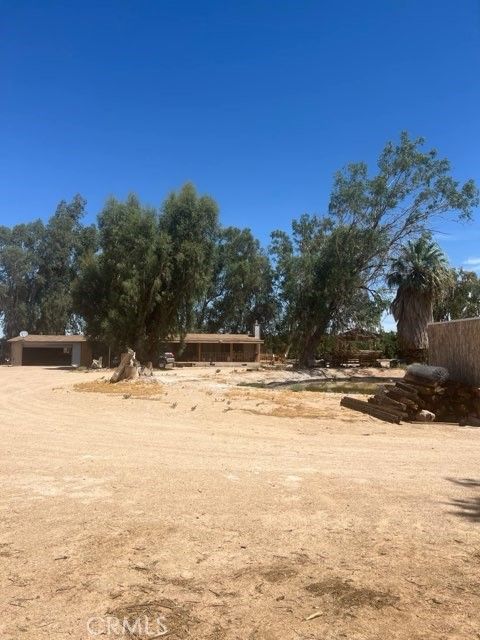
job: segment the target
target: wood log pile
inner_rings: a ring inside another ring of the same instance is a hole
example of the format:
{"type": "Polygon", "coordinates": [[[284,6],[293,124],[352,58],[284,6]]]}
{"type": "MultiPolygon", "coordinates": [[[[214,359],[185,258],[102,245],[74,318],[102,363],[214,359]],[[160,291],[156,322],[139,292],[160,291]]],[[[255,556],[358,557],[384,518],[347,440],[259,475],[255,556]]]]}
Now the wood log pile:
{"type": "Polygon", "coordinates": [[[398,423],[403,420],[413,422],[441,421],[446,422],[457,422],[465,425],[480,426],[480,388],[448,380],[448,371],[441,367],[433,367],[425,365],[415,364],[408,367],[403,380],[380,385],[376,393],[366,401],[345,397],[341,400],[341,405],[373,416],[389,422],[398,423]]]}

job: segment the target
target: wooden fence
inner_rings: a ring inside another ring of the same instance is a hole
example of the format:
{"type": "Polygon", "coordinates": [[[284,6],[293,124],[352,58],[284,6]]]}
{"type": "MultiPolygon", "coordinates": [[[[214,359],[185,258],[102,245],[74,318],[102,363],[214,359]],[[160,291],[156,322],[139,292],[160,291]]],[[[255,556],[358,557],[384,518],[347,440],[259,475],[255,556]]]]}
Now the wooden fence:
{"type": "Polygon", "coordinates": [[[429,341],[428,356],[429,364],[447,368],[451,379],[468,384],[480,386],[480,317],[460,320],[432,323],[428,327],[428,335],[429,341]]]}

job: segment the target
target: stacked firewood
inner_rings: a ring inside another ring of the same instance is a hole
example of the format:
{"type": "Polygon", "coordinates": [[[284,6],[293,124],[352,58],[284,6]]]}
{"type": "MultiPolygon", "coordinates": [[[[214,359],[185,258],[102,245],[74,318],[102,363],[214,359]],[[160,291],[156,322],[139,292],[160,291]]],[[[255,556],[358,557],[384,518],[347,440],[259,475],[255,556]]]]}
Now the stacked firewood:
{"type": "Polygon", "coordinates": [[[474,426],[480,426],[480,388],[466,385],[453,381],[447,381],[443,387],[443,394],[437,399],[432,399],[431,411],[435,412],[437,421],[452,422],[460,422],[460,424],[470,424],[474,426]]]}
{"type": "Polygon", "coordinates": [[[341,400],[342,405],[374,416],[389,422],[400,423],[401,420],[410,421],[429,421],[460,422],[464,424],[475,424],[476,420],[480,424],[480,389],[448,380],[448,372],[445,368],[415,364],[408,368],[403,380],[392,383],[380,385],[375,395],[366,401],[346,397],[341,400]]]}

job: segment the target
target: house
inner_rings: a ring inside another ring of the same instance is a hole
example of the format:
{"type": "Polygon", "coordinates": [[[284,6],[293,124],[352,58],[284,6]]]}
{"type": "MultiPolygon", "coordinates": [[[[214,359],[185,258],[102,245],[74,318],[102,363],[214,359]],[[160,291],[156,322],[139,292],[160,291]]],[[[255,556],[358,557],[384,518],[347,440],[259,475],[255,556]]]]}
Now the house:
{"type": "Polygon", "coordinates": [[[172,352],[178,362],[260,362],[261,346],[263,342],[260,337],[259,330],[256,330],[254,337],[247,334],[231,334],[187,333],[184,339],[184,350],[180,349],[181,342],[180,338],[172,339],[166,343],[166,350],[172,352]]]}
{"type": "Polygon", "coordinates": [[[72,366],[90,366],[92,359],[92,351],[86,337],[82,335],[28,335],[12,338],[7,341],[10,345],[11,365],[72,366]]]}
{"type": "MultiPolygon", "coordinates": [[[[168,340],[164,345],[165,351],[170,351],[174,353],[176,361],[193,363],[210,362],[259,362],[263,341],[260,337],[260,328],[257,323],[254,328],[254,335],[242,334],[229,334],[187,333],[182,343],[179,337],[168,340]]],[[[82,335],[22,335],[9,340],[12,365],[64,366],[90,366],[92,362],[92,348],[86,337],[82,335]]]]}

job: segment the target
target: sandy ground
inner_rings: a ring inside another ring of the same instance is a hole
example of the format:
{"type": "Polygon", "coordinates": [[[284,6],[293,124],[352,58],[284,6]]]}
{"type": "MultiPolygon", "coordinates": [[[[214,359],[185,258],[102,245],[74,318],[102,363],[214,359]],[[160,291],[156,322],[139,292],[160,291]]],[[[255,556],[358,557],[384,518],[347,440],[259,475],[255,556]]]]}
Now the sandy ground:
{"type": "Polygon", "coordinates": [[[339,407],[340,395],[238,387],[237,382],[280,379],[294,374],[206,369],[160,372],[158,391],[145,397],[129,388],[117,395],[74,391],[75,384],[98,379],[101,375],[51,369],[0,367],[0,638],[148,638],[168,630],[167,638],[271,640],[310,639],[480,639],[480,430],[444,425],[390,425],[339,407]],[[115,624],[119,620],[132,624],[143,616],[143,626],[134,628],[133,635],[115,624]]]}

